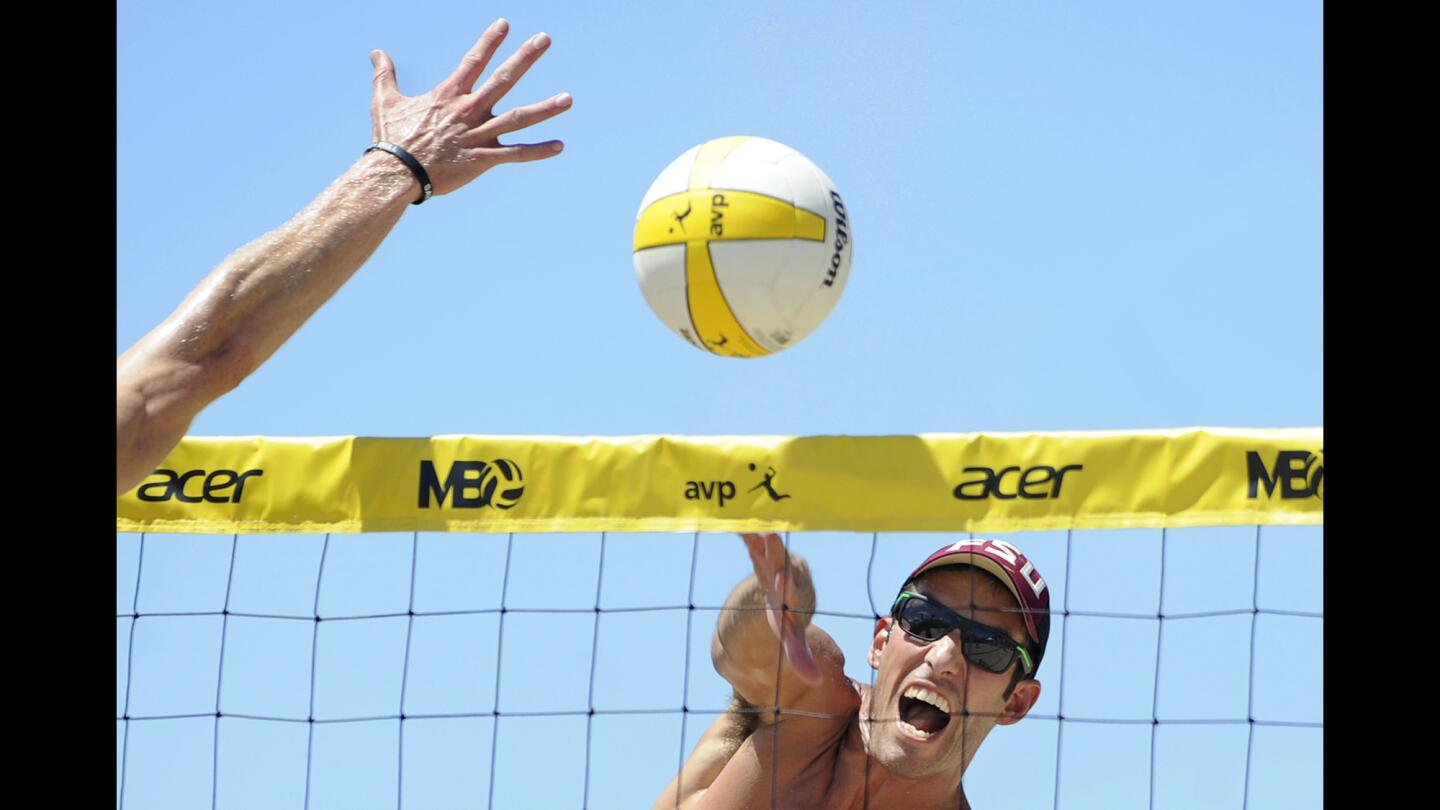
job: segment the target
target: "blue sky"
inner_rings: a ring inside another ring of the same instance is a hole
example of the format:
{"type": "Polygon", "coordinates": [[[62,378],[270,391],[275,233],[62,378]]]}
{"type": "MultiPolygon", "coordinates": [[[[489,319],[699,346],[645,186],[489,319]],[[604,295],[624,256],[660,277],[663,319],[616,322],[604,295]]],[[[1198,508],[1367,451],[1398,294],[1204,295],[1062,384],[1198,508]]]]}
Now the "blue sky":
{"type": "MultiPolygon", "coordinates": [[[[526,139],[563,138],[566,152],[544,163],[499,167],[459,192],[409,210],[370,262],[255,375],[195,419],[193,435],[674,434],[846,434],[1322,424],[1322,22],[1318,3],[916,3],[899,10],[854,2],[734,2],[718,10],[678,4],[491,3],[238,3],[125,2],[117,7],[117,354],[155,325],[225,255],[286,221],[359,156],[369,141],[370,49],[388,50],[403,93],[420,94],[445,77],[489,21],[505,15],[515,41],[543,29],[555,44],[508,98],[518,105],[568,90],[575,107],[526,139]],[[798,346],[753,362],[707,356],[667,332],[642,299],[628,253],[636,206],[656,174],[687,147],[732,133],[762,135],[796,147],[827,172],[845,196],[856,250],[847,289],[828,321],[798,346]]],[[[1064,714],[1182,718],[1255,716],[1320,721],[1319,620],[1261,614],[1252,672],[1248,615],[1166,622],[1159,692],[1154,689],[1154,621],[1071,618],[1064,714]]],[[[1167,612],[1253,607],[1254,529],[1170,531],[1162,579],[1157,531],[1076,533],[1068,571],[1065,534],[1012,537],[1080,611],[1156,612],[1163,580],[1167,612]]],[[[991,737],[967,780],[977,807],[1015,807],[1015,784],[1036,785],[1048,808],[1060,773],[1060,807],[1147,807],[1151,727],[1080,724],[1028,721],[991,737]]],[[[593,695],[597,706],[670,705],[685,688],[684,610],[604,616],[593,695]],[[628,669],[639,656],[658,663],[652,683],[628,669]]],[[[586,705],[594,616],[511,615],[500,668],[502,705],[586,705]]],[[[288,716],[308,693],[308,621],[234,621],[226,631],[225,711],[262,707],[288,716]]],[[[130,724],[126,806],[188,807],[210,799],[214,718],[130,724]]],[[[1241,807],[1247,726],[1161,725],[1155,763],[1159,807],[1241,807]]],[[[653,797],[673,769],[681,735],[678,715],[603,717],[592,729],[590,807],[632,807],[653,797]]],[[[136,644],[162,667],[131,672],[130,700],[160,712],[215,705],[219,618],[142,618],[136,644]]],[[[421,621],[405,699],[479,706],[495,697],[494,614],[467,614],[421,621]]],[[[303,801],[304,725],[226,719],[221,730],[219,806],[298,806],[303,801]]],[[[490,719],[406,722],[406,807],[489,801],[490,719]]],[[[549,807],[579,807],[585,769],[583,716],[502,724],[495,807],[529,784],[549,807]]],[[[323,624],[334,657],[316,709],[357,717],[400,695],[403,620],[323,624]]],[[[396,722],[327,725],[317,734],[312,806],[394,806],[396,722]]],[[[902,574],[944,537],[882,535],[876,570],[866,572],[871,537],[812,535],[791,540],[816,566],[823,610],[866,614],[865,583],[887,601],[902,574]]],[[[320,599],[322,615],[356,615],[405,607],[412,537],[332,537],[320,599]]],[[[226,598],[231,539],[147,537],[140,612],[220,609],[226,598]]],[[[323,537],[239,538],[231,596],[259,612],[311,612],[323,537]]],[[[422,535],[418,540],[416,604],[475,610],[499,604],[493,575],[504,537],[422,535]]],[[[594,607],[600,543],[594,536],[516,538],[511,606],[562,592],[580,608],[594,607]]],[[[625,605],[640,590],[681,605],[690,576],[691,537],[607,538],[603,605],[625,605]],[[642,581],[614,556],[662,573],[642,581]]],[[[1256,727],[1250,807],[1318,805],[1319,730],[1256,727]]],[[[1319,529],[1265,529],[1261,541],[1260,606],[1319,612],[1319,529]]],[[[718,605],[747,563],[738,539],[706,536],[697,545],[696,604],[718,605]]],[[[694,612],[688,703],[721,707],[724,691],[703,653],[714,613],[694,612]]],[[[127,534],[117,544],[117,614],[131,611],[139,542],[127,534]]],[[[868,621],[832,616],[855,668],[868,621]]],[[[1056,679],[1035,711],[1055,715],[1061,690],[1056,679]]],[[[117,619],[117,653],[129,648],[130,619],[117,619]]],[[[117,670],[117,706],[127,689],[125,653],[117,670]]]]}

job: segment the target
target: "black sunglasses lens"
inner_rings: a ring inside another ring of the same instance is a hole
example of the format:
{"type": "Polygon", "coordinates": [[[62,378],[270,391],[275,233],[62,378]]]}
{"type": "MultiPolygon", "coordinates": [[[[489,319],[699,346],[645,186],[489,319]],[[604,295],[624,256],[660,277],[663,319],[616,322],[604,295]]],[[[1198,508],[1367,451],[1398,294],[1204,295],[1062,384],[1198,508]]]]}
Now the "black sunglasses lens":
{"type": "Polygon", "coordinates": [[[974,638],[966,637],[963,643],[963,653],[969,661],[991,673],[1003,673],[1010,665],[1015,655],[1014,647],[989,637],[974,638]]]}
{"type": "Polygon", "coordinates": [[[954,625],[942,614],[927,603],[912,598],[907,600],[902,607],[898,621],[904,631],[928,642],[936,641],[955,629],[954,625]]]}
{"type": "MultiPolygon", "coordinates": [[[[1016,654],[1014,646],[1007,637],[1001,638],[980,628],[961,625],[962,651],[967,660],[991,673],[1002,673],[1008,669],[1016,654]]],[[[958,629],[955,621],[949,613],[925,601],[913,597],[905,600],[899,611],[898,622],[904,631],[926,642],[933,642],[958,629]]]]}

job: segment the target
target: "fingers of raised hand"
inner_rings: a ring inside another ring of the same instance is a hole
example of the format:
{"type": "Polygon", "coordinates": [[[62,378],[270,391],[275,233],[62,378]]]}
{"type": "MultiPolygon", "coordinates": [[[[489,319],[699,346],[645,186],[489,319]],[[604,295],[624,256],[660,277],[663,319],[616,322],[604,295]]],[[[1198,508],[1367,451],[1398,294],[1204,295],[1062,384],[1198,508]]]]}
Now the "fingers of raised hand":
{"type": "Polygon", "coordinates": [[[757,577],[764,590],[768,605],[778,613],[786,600],[791,583],[792,570],[789,564],[788,553],[785,543],[781,536],[775,533],[755,534],[742,534],[757,577]]]}
{"type": "Polygon", "coordinates": [[[509,25],[503,18],[492,23],[462,59],[456,70],[436,89],[445,95],[469,93],[508,33],[509,25]]]}
{"type": "Polygon", "coordinates": [[[384,51],[378,49],[371,52],[370,57],[374,69],[373,80],[376,98],[394,94],[398,94],[394,63],[384,51]]]}
{"type": "Polygon", "coordinates": [[[777,533],[742,533],[741,538],[745,543],[757,576],[765,592],[767,606],[766,613],[768,623],[782,645],[786,658],[801,681],[813,685],[822,682],[822,673],[809,650],[805,637],[805,630],[792,612],[782,605],[791,584],[791,569],[788,563],[788,553],[783,540],[777,533]]]}
{"type": "Polygon", "coordinates": [[[519,50],[497,68],[474,93],[474,104],[487,111],[493,108],[514,86],[547,49],[551,40],[547,34],[540,33],[526,41],[519,50]]]}
{"type": "Polygon", "coordinates": [[[574,102],[568,93],[562,93],[548,100],[525,106],[514,108],[490,119],[473,131],[471,140],[477,143],[489,142],[500,135],[510,133],[528,127],[556,116],[570,108],[574,102]]]}
{"type": "Polygon", "coordinates": [[[475,148],[465,150],[465,158],[476,161],[489,161],[495,163],[515,163],[530,162],[555,156],[563,150],[563,144],[559,139],[537,143],[475,148]]]}
{"type": "Polygon", "coordinates": [[[822,674],[809,649],[804,636],[806,632],[796,624],[793,617],[787,616],[785,622],[785,629],[780,635],[787,659],[801,681],[813,685],[821,682],[822,674]]]}
{"type": "Polygon", "coordinates": [[[775,574],[784,567],[785,562],[783,541],[775,534],[742,533],[741,537],[745,544],[758,578],[767,589],[772,587],[775,574]]]}

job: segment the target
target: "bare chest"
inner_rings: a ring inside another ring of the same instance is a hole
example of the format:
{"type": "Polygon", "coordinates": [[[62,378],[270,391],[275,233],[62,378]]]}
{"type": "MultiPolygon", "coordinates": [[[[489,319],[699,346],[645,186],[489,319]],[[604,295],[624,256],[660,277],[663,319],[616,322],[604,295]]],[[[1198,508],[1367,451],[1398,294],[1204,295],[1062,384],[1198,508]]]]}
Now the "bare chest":
{"type": "Polygon", "coordinates": [[[755,810],[887,810],[894,808],[917,810],[916,802],[900,799],[884,787],[888,781],[882,767],[868,756],[856,732],[831,737],[822,744],[807,746],[804,742],[817,740],[814,736],[775,734],[773,728],[764,730],[748,739],[736,753],[711,789],[702,807],[755,810]]]}
{"type": "Polygon", "coordinates": [[[922,810],[931,806],[948,810],[967,810],[962,798],[960,805],[944,802],[937,804],[920,796],[913,786],[899,782],[882,766],[869,756],[857,732],[837,748],[825,790],[815,793],[815,800],[819,803],[810,806],[838,810],[922,810]]]}
{"type": "Polygon", "coordinates": [[[838,745],[803,770],[786,773],[783,767],[777,772],[764,773],[753,784],[754,791],[741,806],[771,808],[778,810],[871,810],[865,795],[866,780],[865,762],[849,762],[838,745]]]}

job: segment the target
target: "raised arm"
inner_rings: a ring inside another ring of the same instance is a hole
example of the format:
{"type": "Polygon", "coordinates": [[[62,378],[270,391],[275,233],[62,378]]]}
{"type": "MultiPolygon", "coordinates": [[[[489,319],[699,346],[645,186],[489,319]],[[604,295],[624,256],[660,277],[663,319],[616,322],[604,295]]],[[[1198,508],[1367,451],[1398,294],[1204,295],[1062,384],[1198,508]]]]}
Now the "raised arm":
{"type": "MultiPolygon", "coordinates": [[[[742,534],[756,574],[744,579],[731,593],[720,616],[712,643],[712,660],[718,673],[734,687],[737,697],[750,706],[821,712],[835,711],[854,696],[843,673],[844,656],[830,636],[811,622],[816,600],[807,563],[797,555],[790,554],[777,534],[742,534]]],[[[773,714],[760,714],[761,724],[773,720],[773,714]]]]}
{"type": "MultiPolygon", "coordinates": [[[[237,251],[216,267],[164,321],[117,359],[117,496],[131,490],[170,452],[202,409],[233,388],[269,358],[368,258],[422,191],[415,175],[395,155],[370,150],[293,219],[237,251]]],[[[498,138],[557,115],[571,106],[568,93],[495,115],[494,108],[546,49],[550,38],[542,33],[528,40],[477,89],[475,85],[509,30],[501,19],[489,27],[451,75],[424,96],[406,97],[398,92],[393,62],[382,50],[373,52],[372,133],[374,140],[394,143],[414,157],[428,174],[436,196],[454,192],[497,164],[538,160],[559,154],[561,142],[501,145],[498,138]]]]}
{"type": "MultiPolygon", "coordinates": [[[[814,743],[844,731],[844,725],[810,718],[810,714],[848,719],[860,702],[844,673],[844,656],[830,636],[810,622],[816,602],[808,566],[802,558],[790,554],[777,534],[742,534],[755,572],[734,588],[720,615],[712,642],[712,659],[717,671],[735,689],[732,709],[716,717],[682,767],[653,804],[653,810],[689,810],[698,807],[744,743],[760,729],[791,721],[811,724],[799,730],[814,743]],[[775,714],[775,706],[793,714],[775,714]]],[[[731,806],[732,795],[713,797],[723,806],[731,806]]]]}

